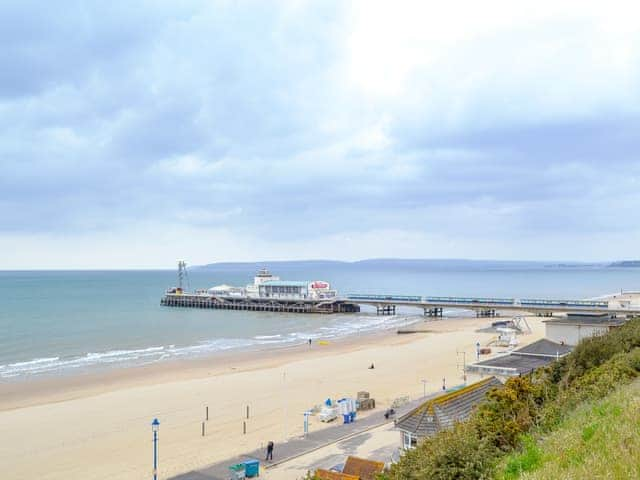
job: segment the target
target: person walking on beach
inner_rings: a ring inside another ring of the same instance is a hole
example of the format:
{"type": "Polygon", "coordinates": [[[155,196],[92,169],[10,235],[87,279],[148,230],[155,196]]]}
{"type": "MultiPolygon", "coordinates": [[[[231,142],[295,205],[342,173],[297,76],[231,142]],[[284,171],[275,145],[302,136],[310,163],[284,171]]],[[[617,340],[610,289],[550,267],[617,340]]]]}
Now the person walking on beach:
{"type": "Polygon", "coordinates": [[[273,441],[269,441],[267,447],[266,461],[272,461],[273,459],[273,455],[274,445],[273,441]]]}

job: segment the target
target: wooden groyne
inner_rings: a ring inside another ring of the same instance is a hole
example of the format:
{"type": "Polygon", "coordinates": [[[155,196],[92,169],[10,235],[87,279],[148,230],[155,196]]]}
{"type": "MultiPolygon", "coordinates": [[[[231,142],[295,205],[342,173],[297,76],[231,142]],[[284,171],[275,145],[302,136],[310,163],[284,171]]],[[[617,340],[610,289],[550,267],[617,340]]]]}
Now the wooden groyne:
{"type": "Polygon", "coordinates": [[[360,311],[359,305],[343,300],[326,300],[288,299],[235,297],[220,297],[202,294],[181,294],[167,293],[161,300],[161,306],[177,307],[234,310],[291,313],[356,313],[360,311]]]}

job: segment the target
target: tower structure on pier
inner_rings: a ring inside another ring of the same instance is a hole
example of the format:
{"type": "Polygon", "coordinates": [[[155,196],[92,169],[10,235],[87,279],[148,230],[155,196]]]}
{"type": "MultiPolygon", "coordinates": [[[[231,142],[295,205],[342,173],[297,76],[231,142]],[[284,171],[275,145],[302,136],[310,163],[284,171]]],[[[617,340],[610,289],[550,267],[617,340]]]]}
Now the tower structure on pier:
{"type": "Polygon", "coordinates": [[[186,268],[187,266],[186,261],[182,260],[181,259],[178,263],[178,288],[183,291],[184,291],[185,287],[188,283],[187,269],[186,268]]]}

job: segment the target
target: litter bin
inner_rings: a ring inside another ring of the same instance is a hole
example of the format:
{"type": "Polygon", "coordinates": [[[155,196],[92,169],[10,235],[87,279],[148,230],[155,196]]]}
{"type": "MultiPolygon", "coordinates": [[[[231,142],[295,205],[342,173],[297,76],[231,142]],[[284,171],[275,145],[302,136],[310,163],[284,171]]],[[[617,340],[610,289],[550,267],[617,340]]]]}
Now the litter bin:
{"type": "Polygon", "coordinates": [[[259,476],[259,464],[260,464],[259,460],[248,460],[244,462],[244,468],[245,476],[248,477],[255,477],[259,476]]]}
{"type": "Polygon", "coordinates": [[[229,468],[231,475],[231,479],[234,480],[244,480],[245,478],[245,465],[241,463],[239,464],[233,465],[229,467],[229,468]]]}

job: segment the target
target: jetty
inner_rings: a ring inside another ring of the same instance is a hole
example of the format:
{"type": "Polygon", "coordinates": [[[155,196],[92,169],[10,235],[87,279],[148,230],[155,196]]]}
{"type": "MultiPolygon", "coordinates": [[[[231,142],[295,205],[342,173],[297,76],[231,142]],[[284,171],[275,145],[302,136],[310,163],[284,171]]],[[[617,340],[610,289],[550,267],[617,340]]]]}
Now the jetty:
{"type": "Polygon", "coordinates": [[[276,298],[226,297],[204,294],[166,293],[161,300],[161,305],[171,307],[180,307],[212,309],[237,310],[269,312],[294,313],[321,313],[325,314],[340,313],[356,313],[360,311],[359,305],[342,299],[336,299],[329,301],[321,301],[309,299],[283,298],[276,298]]]}
{"type": "Polygon", "coordinates": [[[395,314],[397,307],[411,307],[422,309],[425,316],[431,316],[442,317],[445,309],[450,310],[454,309],[474,311],[477,317],[496,317],[500,311],[519,312],[526,312],[541,316],[551,316],[555,313],[605,313],[614,317],[618,315],[633,316],[640,315],[640,305],[616,301],[602,300],[546,299],[535,298],[531,299],[472,297],[445,297],[367,294],[351,294],[341,298],[362,305],[368,305],[376,308],[377,313],[381,315],[395,314]]]}
{"type": "Polygon", "coordinates": [[[162,306],[214,309],[293,313],[355,313],[361,311],[358,304],[339,297],[336,291],[332,289],[330,283],[322,280],[307,281],[293,280],[282,280],[264,268],[255,274],[253,283],[240,287],[223,284],[212,287],[206,290],[197,290],[193,293],[185,292],[184,285],[187,281],[186,263],[181,260],[178,264],[178,286],[167,290],[161,301],[162,306]]]}
{"type": "Polygon", "coordinates": [[[617,315],[632,316],[640,315],[640,307],[632,305],[625,307],[618,305],[611,305],[606,301],[531,299],[507,299],[403,296],[391,295],[351,295],[320,299],[281,295],[277,297],[265,297],[231,296],[205,292],[199,293],[186,293],[179,290],[171,292],[166,292],[160,303],[165,306],[181,307],[296,313],[360,313],[362,305],[373,307],[378,315],[395,315],[398,307],[414,307],[423,311],[425,317],[442,317],[445,309],[450,310],[454,309],[474,311],[477,317],[497,317],[500,311],[523,312],[550,317],[555,313],[606,313],[615,318],[617,315]]]}
{"type": "Polygon", "coordinates": [[[559,313],[605,314],[611,317],[640,315],[640,304],[625,300],[601,299],[589,300],[526,298],[467,297],[367,294],[353,294],[341,295],[325,281],[282,280],[265,269],[260,270],[254,277],[254,282],[243,287],[220,285],[191,293],[184,290],[187,274],[185,261],[178,263],[178,286],[168,289],[161,301],[161,306],[178,307],[292,313],[360,313],[362,305],[370,307],[379,315],[395,315],[398,307],[409,307],[422,310],[424,317],[442,317],[445,310],[464,310],[473,311],[477,317],[496,317],[502,312],[520,312],[549,317],[559,313]]]}

